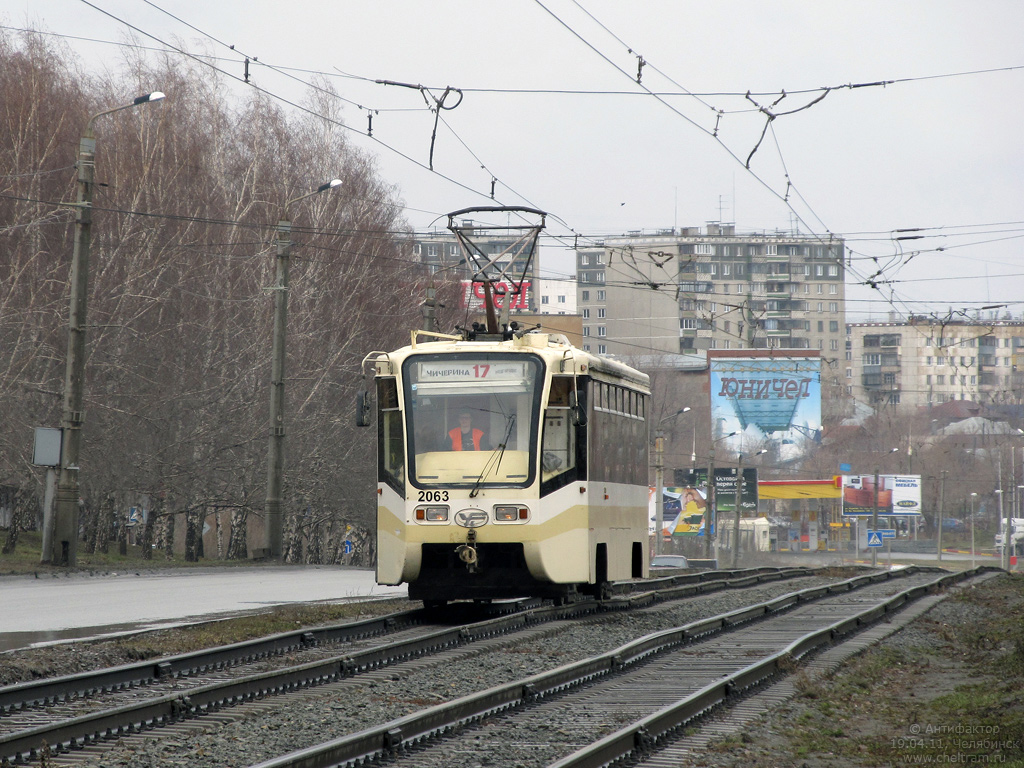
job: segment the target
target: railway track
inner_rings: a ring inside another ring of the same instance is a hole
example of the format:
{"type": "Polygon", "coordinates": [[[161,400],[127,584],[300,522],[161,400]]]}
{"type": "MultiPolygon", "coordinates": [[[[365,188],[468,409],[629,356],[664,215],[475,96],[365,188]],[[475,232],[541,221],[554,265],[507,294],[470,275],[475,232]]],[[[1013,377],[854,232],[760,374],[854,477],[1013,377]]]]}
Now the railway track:
{"type": "Polygon", "coordinates": [[[589,601],[562,606],[511,607],[483,620],[451,626],[436,621],[452,614],[410,611],[344,625],[294,632],[214,649],[142,663],[0,688],[0,760],[7,762],[32,762],[44,752],[54,755],[118,738],[126,734],[187,720],[245,702],[336,681],[401,661],[555,620],[590,615],[602,610],[626,609],[726,589],[738,589],[812,574],[807,568],[762,568],[742,571],[716,571],[680,574],[646,582],[614,585],[612,597],[600,603],[589,601]]]}
{"type": "Polygon", "coordinates": [[[358,765],[384,758],[390,766],[449,766],[470,758],[485,765],[548,764],[562,768],[598,768],[628,757],[644,757],[702,715],[784,674],[801,659],[887,617],[912,602],[983,570],[938,576],[930,569],[910,568],[900,572],[883,572],[793,593],[747,608],[648,636],[604,654],[458,699],[298,752],[259,763],[254,768],[321,768],[358,765]]]}

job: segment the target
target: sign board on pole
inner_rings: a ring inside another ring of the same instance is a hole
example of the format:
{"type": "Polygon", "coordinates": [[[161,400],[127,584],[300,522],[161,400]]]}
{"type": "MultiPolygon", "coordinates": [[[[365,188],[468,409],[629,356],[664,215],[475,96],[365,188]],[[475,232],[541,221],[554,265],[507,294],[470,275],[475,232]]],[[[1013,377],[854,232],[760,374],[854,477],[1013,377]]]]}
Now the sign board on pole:
{"type": "Polygon", "coordinates": [[[62,430],[58,428],[52,428],[36,427],[34,430],[33,465],[55,467],[60,466],[61,458],[61,452],[62,430]]]}
{"type": "Polygon", "coordinates": [[[921,475],[878,475],[878,485],[876,489],[875,475],[852,475],[843,477],[843,498],[842,515],[847,516],[870,516],[874,514],[876,502],[878,514],[883,516],[900,515],[921,515],[921,475]]]}
{"type": "Polygon", "coordinates": [[[867,547],[882,547],[882,537],[879,531],[868,529],[867,534],[867,547]]]}

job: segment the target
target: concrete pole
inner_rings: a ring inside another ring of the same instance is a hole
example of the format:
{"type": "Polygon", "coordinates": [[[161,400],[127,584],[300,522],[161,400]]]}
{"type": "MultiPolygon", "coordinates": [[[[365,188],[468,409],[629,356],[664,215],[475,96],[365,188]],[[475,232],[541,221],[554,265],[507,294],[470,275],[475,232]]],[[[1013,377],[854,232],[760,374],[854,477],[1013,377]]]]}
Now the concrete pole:
{"type": "Polygon", "coordinates": [[[655,556],[661,554],[663,533],[664,519],[663,481],[664,469],[663,456],[664,438],[663,433],[659,430],[655,439],[656,507],[656,519],[655,546],[654,550],[655,556]]]}
{"type": "MultiPolygon", "coordinates": [[[[879,471],[877,468],[874,473],[874,495],[872,521],[872,529],[877,536],[878,525],[879,489],[878,491],[879,477],[879,471]]],[[[871,564],[873,568],[877,567],[877,547],[870,547],[871,553],[871,564]]]]}
{"type": "Polygon", "coordinates": [[[270,397],[270,422],[268,452],[268,475],[265,511],[265,543],[268,557],[278,559],[283,555],[283,530],[281,510],[281,498],[283,475],[285,376],[285,345],[287,318],[288,276],[291,245],[291,220],[283,219],[278,222],[277,239],[276,278],[274,288],[274,311],[270,397]]]}
{"type": "Polygon", "coordinates": [[[283,482],[284,446],[285,429],[284,424],[287,307],[289,286],[289,268],[292,227],[289,214],[290,207],[299,201],[341,185],[340,179],[332,179],[315,190],[287,202],[277,226],[276,251],[276,278],[274,288],[274,322],[273,326],[270,398],[270,416],[268,450],[267,494],[265,506],[265,547],[267,556],[279,560],[283,554],[282,490],[283,482]]]}
{"type": "Polygon", "coordinates": [[[740,536],[740,519],[741,501],[744,490],[743,465],[743,455],[739,453],[738,458],[737,478],[736,476],[734,495],[734,515],[732,566],[734,570],[738,568],[738,560],[740,536]]]}
{"type": "Polygon", "coordinates": [[[161,100],[165,97],[160,91],[137,97],[132,103],[98,113],[90,118],[81,139],[79,148],[75,238],[70,277],[70,309],[61,429],[62,435],[60,470],[56,494],[54,529],[50,561],[57,565],[71,567],[76,566],[79,522],[79,460],[82,426],[84,422],[85,336],[87,308],[89,259],[91,243],[92,203],[94,181],[96,143],[93,126],[96,118],[146,103],[161,100]]]}
{"type": "Polygon", "coordinates": [[[938,528],[937,535],[937,560],[941,564],[943,551],[942,548],[942,531],[944,519],[944,490],[947,471],[943,469],[941,472],[939,502],[938,528]]]}
{"type": "Polygon", "coordinates": [[[84,421],[83,401],[85,364],[85,336],[88,290],[88,271],[91,240],[92,208],[95,162],[95,141],[90,120],[86,133],[80,140],[76,212],[76,228],[70,280],[70,307],[62,418],[62,440],[61,461],[56,496],[54,529],[50,561],[57,565],[71,567],[76,566],[79,522],[79,459],[82,425],[84,421]]]}

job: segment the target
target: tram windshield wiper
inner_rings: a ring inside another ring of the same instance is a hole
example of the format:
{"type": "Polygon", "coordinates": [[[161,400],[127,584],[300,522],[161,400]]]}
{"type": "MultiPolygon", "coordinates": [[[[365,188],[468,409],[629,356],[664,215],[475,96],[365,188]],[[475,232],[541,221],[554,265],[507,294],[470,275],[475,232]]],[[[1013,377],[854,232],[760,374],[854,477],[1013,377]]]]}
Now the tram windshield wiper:
{"type": "Polygon", "coordinates": [[[495,475],[498,470],[508,443],[510,439],[516,418],[514,413],[508,415],[507,423],[502,441],[492,453],[488,459],[481,473],[475,482],[469,494],[469,498],[476,498],[485,477],[493,464],[495,475]]]}

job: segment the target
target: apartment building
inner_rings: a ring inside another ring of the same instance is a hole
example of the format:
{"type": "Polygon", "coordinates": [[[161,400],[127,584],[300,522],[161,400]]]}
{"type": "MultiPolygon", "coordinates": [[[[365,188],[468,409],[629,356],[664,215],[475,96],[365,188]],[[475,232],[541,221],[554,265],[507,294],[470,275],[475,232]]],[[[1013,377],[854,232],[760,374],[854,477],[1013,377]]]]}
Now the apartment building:
{"type": "Polygon", "coordinates": [[[734,225],[709,224],[704,228],[695,227],[647,232],[637,231],[606,239],[597,245],[577,249],[577,306],[583,320],[584,348],[597,353],[630,356],[642,354],[698,354],[710,349],[756,349],[779,348],[820,350],[824,360],[841,362],[844,342],[844,241],[790,233],[737,233],[734,225]]]}
{"type": "Polygon", "coordinates": [[[989,405],[1021,404],[1024,388],[1024,318],[997,316],[941,320],[933,317],[912,317],[902,322],[874,323],[852,323],[847,325],[845,376],[847,392],[859,401],[874,406],[901,406],[916,407],[941,404],[953,400],[967,400],[989,405]]]}

